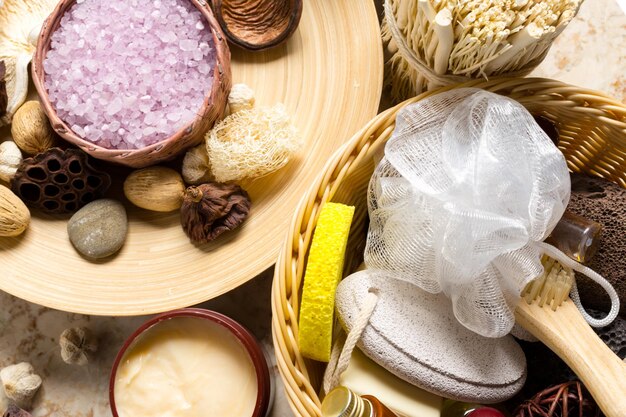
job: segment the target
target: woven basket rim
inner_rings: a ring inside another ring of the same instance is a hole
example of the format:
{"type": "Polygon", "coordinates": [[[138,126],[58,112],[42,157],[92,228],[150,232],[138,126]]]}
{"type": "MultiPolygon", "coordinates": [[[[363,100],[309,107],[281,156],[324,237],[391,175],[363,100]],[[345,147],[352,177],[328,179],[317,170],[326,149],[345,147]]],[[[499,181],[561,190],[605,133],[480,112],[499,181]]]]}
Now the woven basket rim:
{"type": "Polygon", "coordinates": [[[199,124],[206,118],[211,116],[211,110],[215,107],[222,107],[218,114],[223,114],[226,104],[227,93],[230,89],[231,83],[230,52],[223,32],[208,3],[202,0],[189,0],[209,23],[215,48],[217,53],[210,94],[206,94],[201,106],[197,112],[194,119],[170,136],[156,143],[137,149],[109,149],[95,144],[86,140],[75,134],[67,123],[60,118],[50,100],[45,84],[45,74],[43,62],[49,49],[52,35],[59,27],[61,19],[76,0],[61,0],[43,24],[38,40],[32,63],[32,78],[44,111],[48,117],[53,128],[64,139],[91,154],[97,152],[98,158],[120,163],[124,163],[124,159],[141,157],[148,158],[167,148],[172,144],[193,134],[195,126],[199,124]]]}
{"type": "MultiPolygon", "coordinates": [[[[321,417],[320,401],[307,366],[321,366],[303,358],[298,351],[298,323],[299,295],[306,256],[321,207],[333,198],[342,180],[363,160],[378,152],[395,127],[395,117],[398,111],[409,105],[432,95],[455,88],[472,87],[521,96],[524,102],[533,101],[544,104],[553,101],[552,105],[558,105],[585,116],[597,123],[609,126],[622,135],[613,139],[626,149],[626,105],[602,92],[581,88],[555,80],[543,78],[500,78],[489,81],[477,80],[445,87],[420,94],[384,111],[371,120],[328,160],[323,170],[302,198],[295,212],[275,267],[271,298],[272,310],[272,332],[277,364],[289,403],[295,415],[321,417]]],[[[623,176],[618,182],[626,188],[626,181],[623,176]]],[[[620,162],[626,164],[626,153],[620,162]]],[[[607,170],[598,167],[599,174],[607,170]]]]}

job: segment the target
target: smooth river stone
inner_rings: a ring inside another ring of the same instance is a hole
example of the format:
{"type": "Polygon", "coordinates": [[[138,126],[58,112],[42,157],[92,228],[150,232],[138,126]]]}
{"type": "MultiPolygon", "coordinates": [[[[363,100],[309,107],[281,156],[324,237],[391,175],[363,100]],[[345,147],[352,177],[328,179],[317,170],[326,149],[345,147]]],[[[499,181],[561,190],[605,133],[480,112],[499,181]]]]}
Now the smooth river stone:
{"type": "Polygon", "coordinates": [[[78,252],[89,258],[96,259],[104,258],[117,252],[125,242],[128,226],[127,215],[124,207],[120,202],[110,199],[100,199],[87,204],[72,216],[68,223],[67,229],[70,240],[78,252]]]}
{"type": "Polygon", "coordinates": [[[500,402],[513,396],[523,387],[526,377],[526,359],[518,343],[510,336],[499,338],[485,338],[463,327],[454,316],[450,300],[444,294],[430,294],[410,283],[396,279],[393,275],[385,271],[365,270],[353,274],[341,282],[336,292],[336,307],[340,321],[347,332],[352,329],[370,288],[377,293],[379,298],[373,313],[358,343],[359,348],[366,356],[403,380],[435,394],[456,400],[486,404],[500,402]]]}

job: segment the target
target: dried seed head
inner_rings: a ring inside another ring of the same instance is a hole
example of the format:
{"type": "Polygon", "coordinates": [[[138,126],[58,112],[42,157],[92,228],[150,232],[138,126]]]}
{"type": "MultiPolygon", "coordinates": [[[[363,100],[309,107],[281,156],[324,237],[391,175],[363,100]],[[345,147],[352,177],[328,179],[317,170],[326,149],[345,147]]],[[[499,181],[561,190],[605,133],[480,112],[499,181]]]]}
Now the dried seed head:
{"type": "Polygon", "coordinates": [[[199,145],[188,150],[183,160],[182,173],[183,179],[187,184],[194,185],[204,183],[210,180],[209,160],[205,145],[204,143],[199,145]]]}
{"type": "Polygon", "coordinates": [[[41,377],[34,373],[34,367],[29,363],[23,362],[18,364],[12,365],[5,368],[0,371],[0,377],[7,397],[15,402],[19,406],[23,408],[29,408],[32,399],[39,389],[42,383],[41,377]]]}
{"type": "Polygon", "coordinates": [[[233,184],[208,183],[197,186],[188,187],[185,192],[181,209],[181,221],[183,229],[192,241],[198,243],[208,243],[222,234],[239,226],[246,218],[249,213],[251,203],[247,192],[237,185],[233,184]]]}
{"type": "Polygon", "coordinates": [[[60,337],[61,356],[64,362],[69,364],[86,365],[89,361],[90,355],[96,352],[98,347],[98,343],[97,339],[89,329],[82,327],[64,329],[60,337]]]}

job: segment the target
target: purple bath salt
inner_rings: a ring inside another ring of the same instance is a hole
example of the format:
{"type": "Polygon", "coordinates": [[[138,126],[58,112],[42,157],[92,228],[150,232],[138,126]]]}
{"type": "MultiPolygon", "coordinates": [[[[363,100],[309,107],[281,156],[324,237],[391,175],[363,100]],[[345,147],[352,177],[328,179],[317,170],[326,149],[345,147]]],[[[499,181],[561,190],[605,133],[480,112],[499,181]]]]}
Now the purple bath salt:
{"type": "Polygon", "coordinates": [[[205,96],[210,93],[216,59],[216,53],[209,25],[199,11],[187,0],[79,0],[64,14],[59,27],[52,35],[51,46],[44,61],[45,85],[50,99],[60,118],[81,138],[108,149],[137,149],[156,143],[172,135],[192,121],[201,107],[205,96]]]}

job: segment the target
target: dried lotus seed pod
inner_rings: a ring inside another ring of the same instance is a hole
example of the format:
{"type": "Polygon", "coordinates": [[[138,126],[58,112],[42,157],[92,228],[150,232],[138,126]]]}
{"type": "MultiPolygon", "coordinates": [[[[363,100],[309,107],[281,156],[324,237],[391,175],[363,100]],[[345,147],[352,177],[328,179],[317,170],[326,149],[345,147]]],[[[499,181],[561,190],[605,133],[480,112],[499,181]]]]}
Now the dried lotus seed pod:
{"type": "Polygon", "coordinates": [[[56,137],[47,117],[38,101],[28,101],[18,109],[13,118],[11,128],[11,133],[15,142],[19,148],[27,154],[31,155],[35,155],[46,151],[54,146],[56,142],[56,137]]]}
{"type": "Polygon", "coordinates": [[[74,212],[90,202],[102,197],[111,184],[110,176],[106,173],[95,169],[90,163],[88,156],[78,149],[68,149],[64,151],[58,148],[53,148],[23,161],[11,183],[11,188],[28,206],[38,208],[49,213],[63,213],[74,212]]]}
{"type": "Polygon", "coordinates": [[[137,170],[131,173],[126,179],[124,183],[124,193],[128,200],[138,207],[153,211],[162,212],[168,212],[176,210],[181,207],[183,194],[185,188],[184,183],[180,174],[174,170],[166,167],[159,166],[155,166],[137,170]]]}

